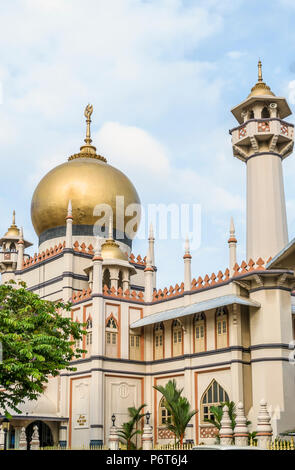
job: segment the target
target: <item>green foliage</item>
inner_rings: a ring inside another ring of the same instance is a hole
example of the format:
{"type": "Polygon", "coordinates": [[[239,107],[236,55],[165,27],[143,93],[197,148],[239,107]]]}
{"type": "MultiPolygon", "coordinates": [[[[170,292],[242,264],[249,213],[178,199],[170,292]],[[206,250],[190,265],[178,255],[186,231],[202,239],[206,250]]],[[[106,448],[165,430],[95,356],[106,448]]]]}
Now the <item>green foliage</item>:
{"type": "MultiPolygon", "coordinates": [[[[220,406],[211,406],[210,408],[210,412],[213,416],[213,419],[207,419],[206,417],[204,421],[208,422],[212,424],[218,429],[217,439],[218,443],[220,439],[219,436],[219,432],[221,428],[221,422],[223,415],[223,408],[226,404],[227,405],[232,429],[234,430],[236,423],[236,410],[235,403],[232,401],[228,402],[224,402],[220,403],[220,406]]],[[[246,423],[248,427],[251,423],[252,422],[248,421],[246,423]]],[[[255,434],[256,436],[256,433],[252,433],[253,435],[255,434]]],[[[253,438],[255,437],[254,435],[253,438]]]]}
{"type": "Polygon", "coordinates": [[[183,389],[177,389],[176,382],[173,378],[172,382],[171,380],[164,386],[154,386],[154,388],[160,392],[164,397],[164,405],[165,407],[171,415],[171,423],[165,423],[166,428],[172,432],[182,447],[183,441],[186,428],[189,423],[190,419],[198,412],[195,410],[191,410],[190,404],[187,399],[188,398],[182,396],[183,389]]]}
{"type": "Polygon", "coordinates": [[[147,414],[145,413],[141,413],[142,409],[147,405],[143,403],[139,408],[133,407],[129,407],[128,412],[131,419],[127,422],[123,423],[122,427],[116,432],[119,436],[127,446],[127,450],[133,450],[137,448],[135,443],[131,441],[133,437],[139,434],[143,434],[143,431],[136,428],[143,417],[147,414]]]}
{"type": "Polygon", "coordinates": [[[17,286],[14,280],[0,286],[0,341],[3,347],[3,361],[0,365],[0,408],[9,417],[9,408],[20,414],[18,405],[26,399],[34,400],[43,392],[44,386],[48,381],[48,375],[57,376],[61,370],[77,370],[69,364],[74,359],[79,358],[84,351],[72,347],[76,340],[82,339],[84,325],[74,322],[68,316],[62,316],[61,311],[70,311],[71,303],[54,302],[41,299],[38,295],[26,290],[26,284],[21,282],[17,286]]]}

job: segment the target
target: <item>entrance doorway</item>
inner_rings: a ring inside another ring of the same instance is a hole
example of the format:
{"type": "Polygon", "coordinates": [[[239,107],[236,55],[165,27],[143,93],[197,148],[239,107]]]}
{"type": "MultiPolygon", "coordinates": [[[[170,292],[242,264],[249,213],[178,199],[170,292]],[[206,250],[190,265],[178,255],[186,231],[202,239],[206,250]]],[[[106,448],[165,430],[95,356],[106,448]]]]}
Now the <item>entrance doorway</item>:
{"type": "Polygon", "coordinates": [[[26,429],[27,445],[27,450],[30,450],[30,442],[32,438],[33,430],[33,429],[37,424],[39,434],[40,446],[41,447],[49,447],[54,445],[52,433],[48,425],[41,421],[35,421],[28,425],[26,429]]]}

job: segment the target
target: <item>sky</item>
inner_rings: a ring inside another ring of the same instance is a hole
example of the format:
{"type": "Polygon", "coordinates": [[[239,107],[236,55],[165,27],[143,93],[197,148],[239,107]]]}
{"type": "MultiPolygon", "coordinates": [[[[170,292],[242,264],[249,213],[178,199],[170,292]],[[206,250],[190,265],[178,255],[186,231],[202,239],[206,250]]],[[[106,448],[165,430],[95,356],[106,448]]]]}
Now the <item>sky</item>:
{"type": "MultiPolygon", "coordinates": [[[[246,165],[233,157],[228,130],[237,124],[230,109],[245,99],[257,80],[257,62],[260,57],[263,64],[263,78],[277,96],[286,96],[293,112],[295,105],[295,71],[294,40],[295,2],[291,0],[222,0],[14,0],[2,3],[0,19],[0,149],[1,160],[0,199],[0,233],[4,234],[11,222],[12,209],[16,209],[16,223],[24,228],[25,238],[35,244],[30,252],[38,251],[37,240],[30,218],[31,197],[38,182],[51,169],[78,151],[84,139],[85,127],[83,112],[87,103],[93,103],[92,127],[93,143],[109,163],[123,171],[135,185],[144,207],[150,204],[199,204],[201,215],[198,229],[201,235],[200,246],[192,250],[192,276],[196,277],[226,269],[228,262],[228,244],[230,217],[235,217],[238,261],[245,259],[246,165]]],[[[158,271],[158,288],[183,281],[183,239],[158,240],[156,232],[155,252],[158,271]]],[[[283,162],[289,233],[289,240],[295,236],[295,160],[293,155],[283,162]]],[[[147,241],[134,240],[133,252],[145,256],[147,249],[147,241]]],[[[288,121],[295,123],[292,115],[288,121]]]]}

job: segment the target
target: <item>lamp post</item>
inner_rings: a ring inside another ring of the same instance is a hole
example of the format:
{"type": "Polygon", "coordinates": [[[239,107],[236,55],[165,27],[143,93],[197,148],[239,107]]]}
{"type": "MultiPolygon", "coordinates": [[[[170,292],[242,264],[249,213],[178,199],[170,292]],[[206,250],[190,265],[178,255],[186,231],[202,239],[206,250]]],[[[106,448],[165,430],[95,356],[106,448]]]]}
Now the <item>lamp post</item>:
{"type": "Polygon", "coordinates": [[[146,424],[149,425],[150,418],[151,414],[149,411],[147,411],[146,416],[146,424]]]}
{"type": "Polygon", "coordinates": [[[8,418],[4,418],[2,422],[2,428],[4,432],[4,450],[7,450],[7,434],[9,430],[10,426],[10,422],[8,418]]]}
{"type": "Polygon", "coordinates": [[[112,419],[112,425],[114,428],[115,424],[116,418],[115,414],[112,414],[111,421],[112,419]]]}

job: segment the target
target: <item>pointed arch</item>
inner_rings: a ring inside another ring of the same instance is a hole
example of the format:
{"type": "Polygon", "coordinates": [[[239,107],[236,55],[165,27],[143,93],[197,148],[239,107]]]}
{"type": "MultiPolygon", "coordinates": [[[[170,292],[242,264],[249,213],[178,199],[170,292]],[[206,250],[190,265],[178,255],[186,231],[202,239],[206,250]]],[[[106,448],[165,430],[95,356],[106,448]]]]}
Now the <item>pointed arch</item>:
{"type": "Polygon", "coordinates": [[[183,355],[183,330],[181,322],[177,319],[175,319],[172,323],[172,356],[178,356],[183,355]]]}
{"type": "Polygon", "coordinates": [[[218,349],[227,348],[229,345],[229,339],[228,316],[228,309],[225,307],[220,307],[216,310],[215,315],[215,348],[218,349]]]}
{"type": "Polygon", "coordinates": [[[159,417],[159,426],[166,426],[166,424],[170,424],[172,421],[172,419],[171,412],[167,410],[167,409],[165,406],[165,399],[166,398],[162,397],[159,403],[158,415],[159,417]]]}
{"type": "Polygon", "coordinates": [[[207,347],[207,340],[206,321],[206,317],[204,313],[205,312],[201,312],[196,314],[193,319],[193,338],[194,352],[197,353],[199,352],[206,351],[207,347]]]}
{"type": "Polygon", "coordinates": [[[92,330],[93,324],[91,315],[89,315],[86,321],[86,344],[88,353],[90,353],[92,344],[92,330]]]}
{"type": "Polygon", "coordinates": [[[123,274],[121,270],[119,270],[118,277],[118,288],[124,289],[123,288],[123,274]]]}
{"type": "Polygon", "coordinates": [[[119,334],[118,323],[112,313],[106,320],[105,335],[105,352],[106,356],[111,357],[118,357],[118,347],[119,349],[118,334],[119,334]]]}
{"type": "Polygon", "coordinates": [[[264,106],[263,110],[262,108],[261,117],[262,119],[269,118],[270,118],[270,113],[267,107],[268,106],[264,106]]]}
{"type": "Polygon", "coordinates": [[[165,347],[164,343],[165,333],[164,326],[163,322],[159,323],[156,323],[154,327],[154,360],[161,359],[165,358],[165,351],[164,347],[165,347]]]}
{"type": "Polygon", "coordinates": [[[105,268],[103,274],[103,288],[106,285],[108,288],[109,290],[111,287],[110,272],[108,268],[105,268]]]}
{"type": "Polygon", "coordinates": [[[210,406],[221,406],[221,404],[225,402],[229,402],[229,397],[227,393],[221,385],[214,379],[213,379],[203,394],[201,398],[200,405],[200,418],[202,423],[206,423],[206,419],[213,419],[214,417],[210,410],[210,406]]]}

